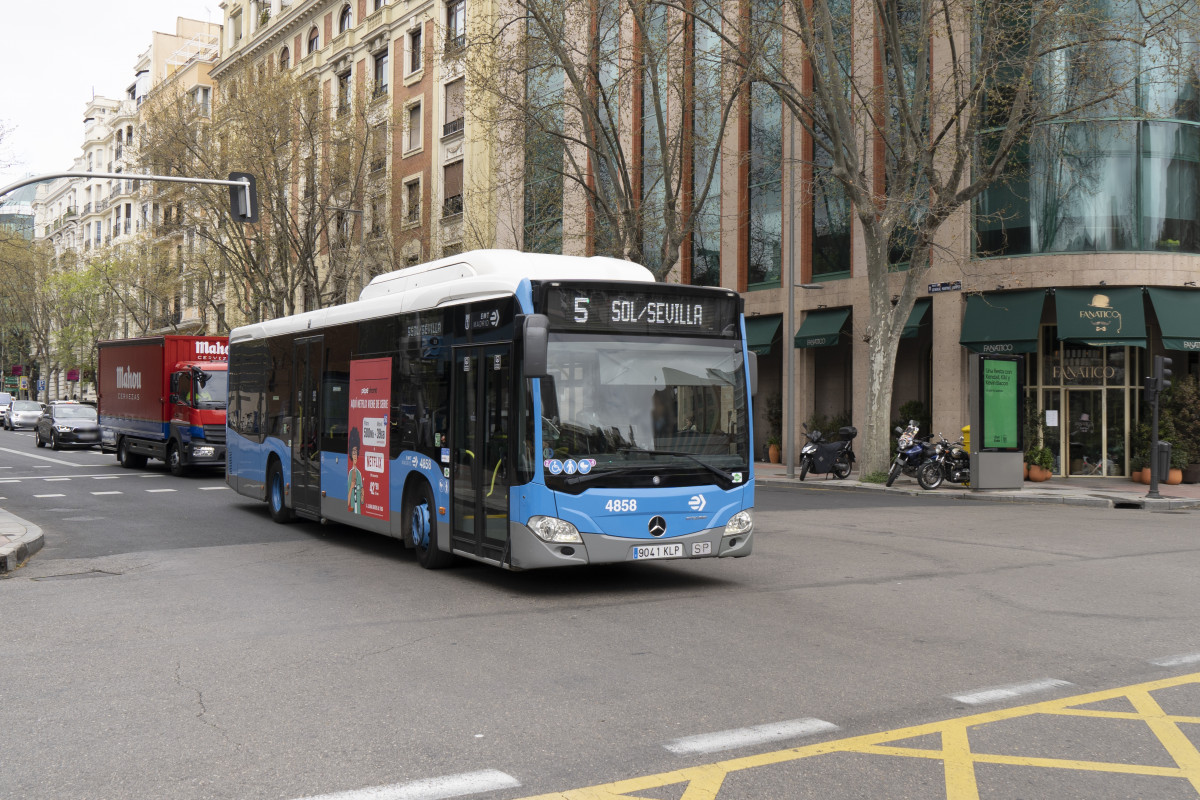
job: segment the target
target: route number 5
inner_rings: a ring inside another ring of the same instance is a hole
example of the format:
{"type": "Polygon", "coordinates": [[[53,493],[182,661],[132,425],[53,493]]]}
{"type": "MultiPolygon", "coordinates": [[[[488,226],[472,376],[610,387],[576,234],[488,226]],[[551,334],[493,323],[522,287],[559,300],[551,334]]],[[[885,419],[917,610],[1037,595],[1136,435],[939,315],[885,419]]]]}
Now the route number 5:
{"type": "Polygon", "coordinates": [[[575,316],[574,320],[578,323],[585,323],[588,318],[588,314],[587,305],[590,303],[590,299],[585,297],[577,297],[575,300],[575,316]]]}

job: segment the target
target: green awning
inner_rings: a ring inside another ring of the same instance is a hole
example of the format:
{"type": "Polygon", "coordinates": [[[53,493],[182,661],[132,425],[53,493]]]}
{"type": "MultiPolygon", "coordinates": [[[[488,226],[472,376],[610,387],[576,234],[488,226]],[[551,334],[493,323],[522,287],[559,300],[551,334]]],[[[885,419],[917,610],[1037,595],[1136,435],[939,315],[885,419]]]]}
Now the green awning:
{"type": "Polygon", "coordinates": [[[770,353],[773,343],[778,336],[782,320],[782,315],[761,315],[746,318],[745,322],[747,347],[758,355],[765,356],[770,353]]]}
{"type": "Polygon", "coordinates": [[[838,344],[841,332],[851,312],[851,308],[837,308],[835,309],[821,309],[809,311],[794,338],[794,346],[800,348],[831,346],[838,344]]]}
{"type": "Polygon", "coordinates": [[[1058,336],[1060,340],[1083,343],[1092,346],[1146,346],[1146,331],[1141,287],[1124,287],[1120,288],[1096,287],[1088,289],[1074,289],[1060,288],[1056,290],[1058,336]]]}
{"type": "Polygon", "coordinates": [[[1200,349],[1200,289],[1189,289],[1149,287],[1148,291],[1157,317],[1164,349],[1196,351],[1200,349]]]}
{"type": "Polygon", "coordinates": [[[1039,328],[1045,296],[1045,289],[1035,289],[997,293],[969,295],[959,343],[974,352],[985,353],[1036,353],[1039,328]]]}
{"type": "Polygon", "coordinates": [[[919,333],[919,329],[923,322],[931,306],[931,298],[921,298],[916,301],[904,327],[901,338],[915,338],[919,333]]]}

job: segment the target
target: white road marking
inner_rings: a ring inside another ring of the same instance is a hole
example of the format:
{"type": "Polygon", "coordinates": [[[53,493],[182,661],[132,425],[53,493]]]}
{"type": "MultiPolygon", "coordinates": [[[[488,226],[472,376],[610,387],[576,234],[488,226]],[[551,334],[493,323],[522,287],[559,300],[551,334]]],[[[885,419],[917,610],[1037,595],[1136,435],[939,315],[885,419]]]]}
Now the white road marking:
{"type": "Polygon", "coordinates": [[[211,486],[209,487],[198,487],[203,491],[223,490],[227,490],[230,488],[226,486],[211,486]]]}
{"type": "Polygon", "coordinates": [[[1150,661],[1151,664],[1162,667],[1171,667],[1185,665],[1200,662],[1200,653],[1187,654],[1168,657],[1150,661]]]}
{"type": "Polygon", "coordinates": [[[145,492],[152,493],[176,492],[176,489],[149,489],[145,492]]]}
{"type": "Polygon", "coordinates": [[[27,457],[65,466],[78,467],[85,466],[78,464],[63,460],[12,449],[8,448],[0,448],[0,452],[5,452],[27,457]]]}
{"type": "Polygon", "coordinates": [[[1010,699],[1023,695],[1056,688],[1073,686],[1071,682],[1055,679],[1041,680],[986,689],[975,692],[948,695],[951,699],[971,705],[976,705],[1010,699]]]}
{"type": "Polygon", "coordinates": [[[63,494],[38,494],[33,496],[36,498],[60,498],[66,496],[63,494]]]}
{"type": "Polygon", "coordinates": [[[124,493],[120,491],[99,491],[97,492],[91,492],[91,494],[95,496],[110,495],[120,495],[124,493]]]}
{"type": "Polygon", "coordinates": [[[118,475],[104,475],[102,476],[91,476],[96,480],[104,480],[117,479],[123,476],[118,475]]]}
{"type": "Polygon", "coordinates": [[[72,480],[71,478],[61,477],[51,477],[43,479],[46,482],[55,482],[68,481],[72,480]]]}
{"type": "Polygon", "coordinates": [[[517,787],[521,785],[515,778],[497,770],[483,770],[481,771],[421,780],[408,783],[374,787],[304,798],[302,800],[438,800],[517,787]]]}
{"type": "Polygon", "coordinates": [[[0,483],[19,483],[22,481],[19,479],[2,479],[4,480],[0,480],[0,483]]]}
{"type": "Polygon", "coordinates": [[[812,718],[800,719],[686,737],[674,740],[664,745],[667,750],[678,755],[709,753],[756,745],[779,740],[813,735],[837,730],[838,726],[823,720],[812,718]]]}

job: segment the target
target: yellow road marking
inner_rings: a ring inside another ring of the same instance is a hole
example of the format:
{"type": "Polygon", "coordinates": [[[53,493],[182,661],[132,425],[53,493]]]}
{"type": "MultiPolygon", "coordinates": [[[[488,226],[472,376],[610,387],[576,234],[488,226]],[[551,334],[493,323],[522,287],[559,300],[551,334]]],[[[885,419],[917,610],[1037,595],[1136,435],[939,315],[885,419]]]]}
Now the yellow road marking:
{"type": "Polygon", "coordinates": [[[1200,725],[1200,716],[1168,715],[1151,694],[1156,691],[1200,682],[1200,673],[1188,675],[925,724],[727,760],[654,775],[636,777],[602,785],[535,796],[523,800],[651,800],[638,797],[637,792],[687,783],[681,800],[716,800],[726,776],[735,772],[811,758],[832,753],[853,753],[879,756],[941,760],[944,764],[947,800],[979,800],[975,764],[991,764],[1186,779],[1200,796],[1200,753],[1179,725],[1200,725]],[[1092,717],[1100,719],[1143,720],[1176,763],[1175,767],[979,753],[972,751],[969,738],[971,728],[1035,715],[1092,717]],[[1134,712],[1099,711],[1080,707],[1125,697],[1132,704],[1134,712]],[[900,746],[895,743],[936,733],[941,734],[941,749],[900,746]]]}

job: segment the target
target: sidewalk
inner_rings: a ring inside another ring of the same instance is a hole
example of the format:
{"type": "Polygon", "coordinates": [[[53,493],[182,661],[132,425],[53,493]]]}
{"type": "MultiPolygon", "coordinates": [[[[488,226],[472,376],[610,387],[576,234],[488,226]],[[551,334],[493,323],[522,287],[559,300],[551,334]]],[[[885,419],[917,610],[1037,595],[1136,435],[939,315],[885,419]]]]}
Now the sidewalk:
{"type": "MultiPolygon", "coordinates": [[[[1200,484],[1159,485],[1160,499],[1146,498],[1150,486],[1132,482],[1129,478],[1056,478],[1040,483],[1024,482],[1022,489],[973,491],[968,487],[946,483],[932,492],[924,491],[914,479],[901,475],[890,488],[880,484],[860,482],[857,473],[852,473],[846,480],[840,480],[824,475],[809,475],[803,483],[824,489],[874,491],[911,495],[932,495],[951,496],[957,499],[991,502],[1054,503],[1067,505],[1158,510],[1200,508],[1200,484]]],[[[755,481],[762,486],[800,486],[798,468],[795,477],[788,478],[785,465],[755,462],[755,481]]]]}
{"type": "Polygon", "coordinates": [[[12,571],[25,562],[28,558],[41,549],[44,543],[44,535],[40,528],[0,508],[0,575],[12,571]]]}

